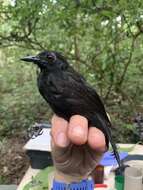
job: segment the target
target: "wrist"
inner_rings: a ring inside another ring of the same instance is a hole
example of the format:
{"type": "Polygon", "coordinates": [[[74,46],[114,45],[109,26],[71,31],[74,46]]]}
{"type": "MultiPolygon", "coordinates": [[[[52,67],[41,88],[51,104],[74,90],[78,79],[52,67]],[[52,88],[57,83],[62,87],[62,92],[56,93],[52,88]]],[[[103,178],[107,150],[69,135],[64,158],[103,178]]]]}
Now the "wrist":
{"type": "Polygon", "coordinates": [[[72,183],[73,182],[80,182],[80,181],[88,179],[88,176],[74,176],[65,174],[59,171],[55,171],[54,174],[54,179],[57,181],[62,182],[68,184],[72,183]]]}

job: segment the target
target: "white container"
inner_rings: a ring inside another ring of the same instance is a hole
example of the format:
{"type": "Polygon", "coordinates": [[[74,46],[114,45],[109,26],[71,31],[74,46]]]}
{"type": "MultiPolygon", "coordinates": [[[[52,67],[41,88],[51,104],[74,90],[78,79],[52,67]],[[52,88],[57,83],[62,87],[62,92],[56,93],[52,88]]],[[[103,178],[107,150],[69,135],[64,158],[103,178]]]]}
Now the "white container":
{"type": "Polygon", "coordinates": [[[124,190],[143,190],[143,186],[142,184],[143,178],[141,170],[138,169],[134,167],[128,167],[127,169],[126,167],[125,173],[125,177],[124,190]]]}

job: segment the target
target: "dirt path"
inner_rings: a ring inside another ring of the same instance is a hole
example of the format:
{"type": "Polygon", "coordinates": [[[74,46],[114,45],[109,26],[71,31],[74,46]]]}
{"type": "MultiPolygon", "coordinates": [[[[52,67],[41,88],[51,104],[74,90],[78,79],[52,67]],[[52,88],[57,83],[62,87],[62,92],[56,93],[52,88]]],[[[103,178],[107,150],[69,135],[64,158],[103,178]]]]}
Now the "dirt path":
{"type": "Polygon", "coordinates": [[[0,183],[9,184],[19,184],[19,183],[23,176],[25,172],[28,167],[29,163],[28,158],[25,154],[22,148],[26,141],[23,136],[24,135],[17,134],[19,135],[14,135],[11,137],[5,139],[0,145],[0,183]]]}

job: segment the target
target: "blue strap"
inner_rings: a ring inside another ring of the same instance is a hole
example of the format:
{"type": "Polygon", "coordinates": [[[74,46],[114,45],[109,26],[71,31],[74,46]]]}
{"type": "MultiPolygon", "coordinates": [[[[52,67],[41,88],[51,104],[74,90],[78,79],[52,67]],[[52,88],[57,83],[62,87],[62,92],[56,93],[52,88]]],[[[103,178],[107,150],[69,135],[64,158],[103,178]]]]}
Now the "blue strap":
{"type": "Polygon", "coordinates": [[[53,182],[53,186],[52,190],[93,190],[94,188],[94,184],[93,180],[91,180],[85,179],[87,180],[83,180],[80,182],[74,182],[70,184],[63,183],[55,180],[53,182]]]}

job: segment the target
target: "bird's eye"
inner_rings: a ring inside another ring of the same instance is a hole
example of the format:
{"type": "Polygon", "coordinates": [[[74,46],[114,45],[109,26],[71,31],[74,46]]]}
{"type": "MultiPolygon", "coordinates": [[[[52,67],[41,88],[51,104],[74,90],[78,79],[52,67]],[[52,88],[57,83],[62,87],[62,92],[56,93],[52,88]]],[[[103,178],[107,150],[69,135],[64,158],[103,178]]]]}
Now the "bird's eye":
{"type": "Polygon", "coordinates": [[[47,57],[49,61],[53,61],[54,59],[52,55],[50,55],[47,57]]]}
{"type": "Polygon", "coordinates": [[[56,61],[56,56],[52,51],[50,55],[47,56],[49,57],[47,57],[49,61],[56,61]]]}

